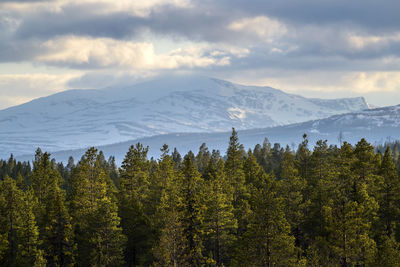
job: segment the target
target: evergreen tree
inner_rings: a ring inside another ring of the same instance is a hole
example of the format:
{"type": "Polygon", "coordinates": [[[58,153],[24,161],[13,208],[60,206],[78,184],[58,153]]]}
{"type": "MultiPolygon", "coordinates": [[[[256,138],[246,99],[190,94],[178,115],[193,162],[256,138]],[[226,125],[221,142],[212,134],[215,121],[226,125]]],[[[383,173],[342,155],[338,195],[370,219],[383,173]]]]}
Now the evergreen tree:
{"type": "Polygon", "coordinates": [[[0,224],[1,252],[2,256],[0,259],[1,266],[45,266],[45,261],[43,257],[43,253],[40,249],[39,232],[36,223],[31,204],[29,198],[33,197],[30,190],[26,194],[18,188],[14,180],[6,176],[4,180],[0,182],[0,224]]]}
{"type": "Polygon", "coordinates": [[[244,241],[240,247],[234,263],[235,266],[291,266],[295,265],[297,261],[296,254],[296,249],[294,245],[294,237],[290,236],[290,224],[286,221],[283,209],[282,199],[277,196],[274,181],[270,176],[264,174],[260,186],[254,189],[252,196],[251,204],[253,212],[251,218],[251,222],[244,236],[244,241]]]}
{"type": "Polygon", "coordinates": [[[106,196],[98,200],[98,207],[94,214],[89,218],[88,225],[88,229],[90,238],[89,241],[91,246],[90,259],[91,266],[120,266],[124,264],[123,249],[126,242],[126,238],[123,234],[120,225],[120,219],[118,216],[118,206],[110,197],[106,196]]]}
{"type": "Polygon", "coordinates": [[[43,153],[38,149],[35,158],[32,179],[32,189],[35,196],[38,201],[35,208],[36,212],[36,217],[39,227],[40,238],[43,242],[42,246],[46,260],[50,266],[56,265],[61,266],[73,265],[73,250],[74,246],[71,219],[65,206],[65,193],[60,187],[61,176],[56,168],[56,164],[50,162],[50,154],[43,153]]]}
{"type": "Polygon", "coordinates": [[[352,170],[352,165],[353,149],[345,142],[339,152],[336,164],[337,169],[336,174],[330,181],[330,186],[329,191],[331,194],[329,203],[324,206],[324,218],[326,226],[328,247],[333,256],[333,264],[339,264],[343,266],[366,265],[372,264],[376,253],[376,244],[369,234],[371,230],[371,219],[376,212],[378,206],[374,198],[369,195],[366,183],[360,182],[357,173],[352,170]],[[357,197],[355,197],[354,185],[357,184],[357,197]]]}
{"type": "Polygon", "coordinates": [[[122,260],[123,256],[122,251],[126,238],[122,233],[122,229],[119,224],[119,221],[114,193],[114,189],[109,187],[113,184],[101,166],[101,162],[98,157],[97,149],[91,147],[85,154],[74,170],[72,177],[70,200],[77,250],[76,257],[78,266],[87,266],[91,264],[112,266],[122,264],[122,260]],[[95,223],[101,221],[101,224],[95,223]],[[106,246],[110,243],[110,247],[106,246]]]}
{"type": "Polygon", "coordinates": [[[179,192],[181,201],[180,206],[182,213],[182,223],[186,241],[187,239],[187,251],[186,253],[188,262],[190,266],[199,266],[203,260],[202,249],[203,244],[201,238],[202,230],[202,223],[204,219],[204,213],[205,209],[203,201],[204,197],[203,185],[203,181],[193,160],[194,156],[192,152],[190,152],[184,157],[182,172],[182,185],[179,192]]]}
{"type": "Polygon", "coordinates": [[[383,239],[382,243],[379,247],[379,249],[376,261],[374,263],[375,266],[379,266],[398,267],[400,266],[400,246],[398,242],[392,237],[390,237],[384,236],[383,239]]]}
{"type": "Polygon", "coordinates": [[[120,171],[120,180],[119,205],[120,209],[121,225],[128,240],[127,246],[125,252],[126,263],[130,266],[137,265],[145,260],[150,254],[152,245],[151,240],[152,231],[149,218],[146,212],[149,207],[148,199],[149,197],[149,169],[150,165],[147,156],[148,149],[139,143],[135,146],[131,146],[122,164],[120,171]]]}
{"type": "Polygon", "coordinates": [[[378,196],[379,208],[379,226],[380,230],[390,238],[394,234],[396,230],[396,222],[399,222],[400,218],[400,180],[397,174],[397,170],[395,165],[392,159],[391,150],[388,146],[383,157],[381,165],[379,169],[379,173],[382,177],[382,184],[378,187],[380,188],[378,196]]]}
{"type": "Polygon", "coordinates": [[[198,154],[197,154],[195,159],[197,167],[198,167],[198,171],[203,175],[210,159],[211,155],[211,154],[208,149],[208,148],[204,142],[200,147],[199,150],[198,154]]]}
{"type": "Polygon", "coordinates": [[[282,170],[280,175],[281,179],[278,183],[278,191],[283,200],[283,209],[286,216],[288,222],[291,228],[291,232],[296,239],[296,244],[304,243],[304,238],[301,232],[301,227],[304,221],[304,212],[307,207],[303,196],[306,186],[306,180],[299,176],[295,161],[294,156],[287,145],[283,158],[281,166],[282,170]]]}
{"type": "Polygon", "coordinates": [[[243,145],[240,144],[237,133],[233,127],[232,134],[230,138],[229,145],[227,152],[227,159],[225,163],[225,168],[227,177],[233,187],[234,193],[233,192],[235,206],[238,206],[242,196],[246,194],[245,181],[245,177],[243,169],[244,158],[244,154],[243,145]]]}
{"type": "Polygon", "coordinates": [[[160,166],[159,170],[164,170],[163,184],[161,194],[160,203],[158,207],[156,221],[160,225],[159,241],[154,248],[153,251],[155,259],[154,266],[189,266],[189,260],[187,252],[188,248],[188,244],[183,221],[182,201],[182,197],[180,194],[180,189],[183,184],[183,177],[178,174],[174,173],[174,163],[170,157],[165,154],[159,164],[160,166]]]}
{"type": "Polygon", "coordinates": [[[358,195],[358,194],[362,192],[362,188],[359,187],[364,184],[367,186],[368,194],[376,198],[377,198],[379,184],[382,182],[381,177],[377,175],[379,166],[379,157],[374,156],[374,149],[372,145],[367,142],[363,137],[356,145],[354,149],[354,154],[355,160],[353,163],[352,168],[358,178],[354,180],[353,188],[354,194],[354,198],[357,200],[358,197],[363,197],[358,195]]]}
{"type": "Polygon", "coordinates": [[[232,134],[230,138],[229,145],[227,152],[227,158],[225,164],[225,171],[227,179],[231,185],[233,192],[233,202],[235,217],[238,221],[237,237],[241,236],[246,230],[248,221],[248,217],[250,212],[250,206],[248,201],[250,196],[248,189],[246,186],[246,180],[245,173],[243,169],[244,161],[244,157],[245,153],[243,147],[239,142],[238,138],[237,133],[233,127],[232,134]]]}
{"type": "Polygon", "coordinates": [[[174,150],[172,154],[172,158],[175,164],[175,168],[178,169],[182,168],[181,167],[182,161],[182,157],[176,148],[174,148],[174,150]]]}
{"type": "MultiPolygon", "coordinates": [[[[231,257],[231,254],[236,237],[237,226],[237,222],[234,216],[232,203],[233,199],[232,191],[224,173],[224,163],[221,158],[217,163],[214,170],[209,174],[210,179],[207,182],[207,193],[208,197],[206,201],[207,210],[205,214],[204,225],[205,244],[209,251],[210,252],[204,255],[212,255],[212,261],[218,266],[227,266],[231,257]]],[[[209,167],[213,162],[209,162],[209,167]]]]}
{"type": "Polygon", "coordinates": [[[257,159],[258,164],[263,167],[265,172],[269,173],[273,171],[273,168],[271,160],[272,156],[272,150],[271,145],[268,139],[266,138],[265,138],[262,145],[256,145],[253,152],[254,155],[257,159]]]}
{"type": "Polygon", "coordinates": [[[46,226],[41,236],[42,236],[44,251],[49,266],[72,266],[74,263],[74,248],[75,250],[73,235],[73,231],[70,217],[67,209],[65,205],[65,194],[63,190],[58,187],[56,183],[53,183],[53,187],[49,193],[51,202],[48,203],[46,207],[46,226]]]}
{"type": "MultiPolygon", "coordinates": [[[[306,180],[306,186],[303,192],[304,202],[306,209],[304,212],[305,220],[302,228],[306,235],[306,237],[312,240],[319,236],[323,238],[326,234],[326,230],[325,223],[323,219],[324,207],[329,202],[330,192],[330,179],[336,179],[332,176],[336,175],[334,166],[331,159],[338,153],[333,150],[329,150],[326,141],[319,140],[314,148],[312,154],[308,156],[309,150],[303,147],[307,144],[307,140],[304,140],[302,146],[304,157],[307,158],[307,180],[302,177],[300,178],[306,180]]],[[[347,158],[346,160],[350,162],[351,158],[347,158]]],[[[322,244],[318,246],[322,248],[322,244]]],[[[300,165],[299,162],[296,163],[300,165]]]]}
{"type": "Polygon", "coordinates": [[[299,175],[308,182],[309,178],[310,166],[310,162],[311,152],[308,147],[308,141],[307,136],[308,135],[304,134],[302,143],[299,146],[296,154],[296,158],[298,162],[298,165],[299,175]]]}

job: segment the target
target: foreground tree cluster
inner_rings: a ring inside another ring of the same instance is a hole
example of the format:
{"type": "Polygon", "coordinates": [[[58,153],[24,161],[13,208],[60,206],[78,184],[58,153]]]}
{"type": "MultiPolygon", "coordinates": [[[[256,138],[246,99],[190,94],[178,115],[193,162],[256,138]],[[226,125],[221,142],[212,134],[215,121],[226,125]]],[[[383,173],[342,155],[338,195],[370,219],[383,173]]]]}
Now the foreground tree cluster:
{"type": "Polygon", "coordinates": [[[233,130],[226,156],[222,157],[218,151],[211,151],[203,144],[196,155],[190,152],[183,157],[175,150],[171,153],[166,145],[162,146],[160,160],[147,159],[148,148],[140,144],[130,147],[121,166],[118,170],[114,158],[106,160],[103,153],[91,147],[76,165],[71,157],[66,166],[51,159],[49,154],[37,150],[33,164],[17,162],[12,156],[8,161],[0,161],[0,263],[3,266],[394,266],[400,266],[400,181],[397,169],[398,153],[392,153],[389,144],[382,154],[363,139],[353,146],[344,142],[340,147],[328,145],[326,141],[318,141],[311,151],[306,135],[297,149],[281,148],[279,144],[272,145],[267,141],[246,152],[240,144],[237,133],[233,130]]]}

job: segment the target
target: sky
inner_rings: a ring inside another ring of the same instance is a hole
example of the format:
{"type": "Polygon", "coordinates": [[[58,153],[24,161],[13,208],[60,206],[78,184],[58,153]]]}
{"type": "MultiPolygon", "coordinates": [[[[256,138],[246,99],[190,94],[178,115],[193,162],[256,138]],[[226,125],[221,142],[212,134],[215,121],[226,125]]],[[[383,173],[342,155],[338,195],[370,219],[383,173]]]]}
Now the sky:
{"type": "Polygon", "coordinates": [[[371,105],[380,106],[400,104],[400,0],[373,0],[284,0],[145,0],[0,0],[0,109],[23,103],[37,97],[45,96],[65,90],[78,88],[87,89],[129,85],[160,75],[188,73],[214,77],[242,84],[271,86],[284,91],[310,97],[334,98],[364,96],[371,105]]]}

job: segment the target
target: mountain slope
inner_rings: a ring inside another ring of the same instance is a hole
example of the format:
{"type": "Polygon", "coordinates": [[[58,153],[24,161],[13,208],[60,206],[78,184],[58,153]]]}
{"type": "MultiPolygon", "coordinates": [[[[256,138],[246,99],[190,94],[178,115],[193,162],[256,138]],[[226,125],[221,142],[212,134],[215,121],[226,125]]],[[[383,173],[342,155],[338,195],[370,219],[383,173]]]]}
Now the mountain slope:
{"type": "Polygon", "coordinates": [[[39,146],[48,151],[53,151],[85,147],[89,145],[105,145],[144,137],[177,132],[222,132],[234,127],[238,129],[248,129],[283,125],[327,117],[331,115],[367,109],[368,105],[363,98],[337,99],[332,100],[310,99],[290,94],[268,87],[243,86],[216,79],[196,76],[173,76],[166,77],[124,88],[109,88],[98,90],[71,90],[35,100],[25,104],[0,111],[0,157],[4,157],[13,151],[16,155],[29,153],[39,146]]]}
{"type": "MultiPolygon", "coordinates": [[[[400,105],[390,107],[380,108],[353,113],[332,116],[328,118],[289,125],[266,128],[239,131],[239,141],[247,148],[253,148],[255,144],[263,142],[264,138],[268,138],[271,143],[279,143],[283,146],[288,145],[292,146],[297,145],[302,141],[302,135],[306,133],[310,142],[310,146],[314,145],[317,140],[328,140],[330,144],[339,144],[339,134],[342,133],[342,140],[354,144],[362,138],[366,138],[370,143],[382,143],[389,139],[396,140],[400,140],[400,105]]],[[[218,149],[224,154],[227,148],[230,134],[230,132],[222,132],[220,133],[179,133],[155,136],[99,147],[108,156],[112,155],[116,157],[117,162],[121,162],[130,145],[139,142],[145,145],[149,146],[149,155],[156,158],[160,155],[160,149],[164,143],[168,144],[170,148],[176,147],[181,153],[185,153],[190,150],[196,153],[201,144],[205,142],[210,149],[218,149]]],[[[52,156],[61,161],[66,161],[71,154],[76,159],[85,153],[85,149],[73,150],[55,152],[52,156]]],[[[32,155],[27,155],[20,159],[28,160],[32,159],[32,155]]]]}

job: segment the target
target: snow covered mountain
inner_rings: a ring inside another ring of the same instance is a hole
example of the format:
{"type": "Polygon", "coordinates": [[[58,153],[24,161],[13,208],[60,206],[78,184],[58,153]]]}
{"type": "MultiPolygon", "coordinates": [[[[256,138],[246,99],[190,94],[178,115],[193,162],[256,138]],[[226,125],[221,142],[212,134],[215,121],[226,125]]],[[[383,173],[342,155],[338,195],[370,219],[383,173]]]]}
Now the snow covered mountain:
{"type": "MultiPolygon", "coordinates": [[[[283,146],[289,145],[296,146],[302,141],[303,134],[306,133],[311,147],[319,140],[328,140],[329,144],[339,144],[339,134],[342,133],[342,140],[354,144],[362,138],[366,138],[372,144],[381,144],[388,140],[400,140],[400,105],[390,107],[380,108],[353,113],[332,116],[328,118],[289,125],[260,129],[244,130],[238,132],[240,142],[247,148],[254,148],[255,144],[262,144],[264,138],[268,138],[271,143],[279,143],[283,146]]],[[[183,154],[190,150],[196,153],[201,144],[205,142],[210,149],[219,149],[225,155],[231,132],[222,132],[220,133],[185,133],[161,135],[150,137],[99,147],[107,156],[114,155],[118,163],[122,161],[130,145],[138,142],[149,146],[149,156],[159,157],[160,153],[160,149],[164,143],[168,144],[171,149],[175,147],[183,154]]],[[[85,149],[78,150],[60,151],[52,154],[58,161],[66,161],[71,154],[75,159],[79,159],[84,153],[85,149]]],[[[31,155],[20,158],[26,160],[30,160],[33,156],[31,155]]]]}
{"type": "Polygon", "coordinates": [[[366,101],[362,98],[335,99],[331,100],[305,98],[268,87],[244,86],[212,78],[193,76],[172,76],[158,79],[124,88],[108,88],[97,90],[70,90],[39,99],[17,106],[0,111],[0,157],[7,157],[11,152],[17,155],[30,153],[40,146],[43,150],[54,151],[86,147],[90,145],[105,145],[144,137],[177,132],[222,132],[234,127],[240,130],[285,125],[323,118],[333,115],[368,109],[366,101]]]}

